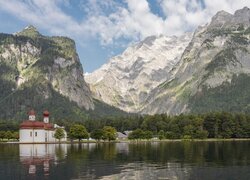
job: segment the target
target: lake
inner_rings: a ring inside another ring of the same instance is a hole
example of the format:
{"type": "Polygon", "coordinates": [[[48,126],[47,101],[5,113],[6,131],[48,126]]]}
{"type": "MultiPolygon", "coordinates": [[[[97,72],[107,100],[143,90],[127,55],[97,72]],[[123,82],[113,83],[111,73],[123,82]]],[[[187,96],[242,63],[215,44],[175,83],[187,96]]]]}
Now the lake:
{"type": "Polygon", "coordinates": [[[60,180],[67,179],[113,179],[117,180],[138,179],[144,180],[148,179],[152,180],[173,179],[200,179],[204,180],[209,179],[221,180],[225,179],[228,180],[250,179],[250,141],[219,141],[217,142],[151,142],[129,143],[105,143],[97,144],[93,143],[85,144],[46,144],[38,144],[34,145],[28,144],[0,144],[0,179],[6,180],[9,179],[56,179],[60,180]]]}

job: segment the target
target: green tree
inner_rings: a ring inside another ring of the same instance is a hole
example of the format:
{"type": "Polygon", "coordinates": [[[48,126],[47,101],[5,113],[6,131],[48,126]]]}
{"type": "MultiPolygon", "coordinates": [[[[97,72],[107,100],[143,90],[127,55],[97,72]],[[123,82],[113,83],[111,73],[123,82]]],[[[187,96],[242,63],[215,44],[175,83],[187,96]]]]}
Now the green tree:
{"type": "Polygon", "coordinates": [[[92,131],[90,135],[90,137],[99,141],[103,138],[104,133],[102,129],[97,129],[93,131],[92,131]]]}
{"type": "Polygon", "coordinates": [[[129,134],[128,139],[150,139],[154,136],[153,135],[152,131],[144,131],[140,129],[137,129],[133,131],[129,134]]]}
{"type": "Polygon", "coordinates": [[[200,130],[196,131],[194,138],[201,139],[206,139],[208,136],[208,131],[204,130],[200,130]]]}
{"type": "Polygon", "coordinates": [[[211,113],[207,114],[206,114],[204,118],[204,125],[203,123],[204,129],[208,131],[208,137],[211,138],[217,138],[218,136],[218,117],[215,116],[217,115],[211,113]]]}
{"type": "Polygon", "coordinates": [[[150,115],[146,116],[145,117],[145,118],[141,126],[142,129],[145,130],[149,130],[155,132],[157,132],[158,128],[157,125],[158,127],[158,122],[159,124],[161,120],[161,116],[160,115],[148,116],[150,115]]]}
{"type": "Polygon", "coordinates": [[[19,132],[13,132],[12,135],[12,139],[14,139],[18,140],[19,138],[19,132]]]}
{"type": "Polygon", "coordinates": [[[167,131],[166,133],[165,131],[165,138],[168,139],[178,139],[179,138],[175,133],[171,131],[167,131]]]}
{"type": "Polygon", "coordinates": [[[133,131],[129,134],[128,139],[142,139],[143,137],[143,131],[141,129],[137,129],[133,131]]]}
{"type": "Polygon", "coordinates": [[[160,130],[158,134],[158,137],[160,140],[165,139],[165,134],[163,130],[160,130]]]}
{"type": "Polygon", "coordinates": [[[221,137],[226,138],[231,138],[233,134],[233,130],[234,126],[232,118],[233,117],[229,115],[231,114],[224,112],[222,112],[221,115],[221,124],[220,128],[221,130],[221,134],[220,132],[221,137]]]}
{"type": "Polygon", "coordinates": [[[86,139],[89,138],[89,135],[86,129],[83,125],[76,124],[74,125],[70,128],[69,135],[69,137],[72,139],[78,139],[80,143],[81,138],[82,139],[86,139]]]}
{"type": "Polygon", "coordinates": [[[145,131],[144,130],[142,139],[149,139],[153,138],[153,134],[152,131],[147,131],[149,130],[145,131]]]}
{"type": "Polygon", "coordinates": [[[110,126],[104,126],[103,129],[103,139],[106,140],[106,139],[110,141],[111,140],[115,140],[117,136],[117,132],[115,128],[110,126]]]}
{"type": "Polygon", "coordinates": [[[12,138],[12,132],[10,131],[6,131],[5,134],[5,138],[8,140],[12,138]]]}
{"type": "Polygon", "coordinates": [[[241,114],[236,114],[236,116],[234,118],[234,125],[235,123],[233,130],[234,131],[232,137],[235,138],[242,138],[249,137],[249,130],[248,130],[250,126],[250,122],[246,116],[247,115],[241,114]]]}
{"type": "Polygon", "coordinates": [[[194,138],[195,133],[195,129],[193,125],[188,125],[184,127],[184,130],[183,135],[186,136],[191,136],[189,137],[194,138]]]}
{"type": "Polygon", "coordinates": [[[54,137],[59,140],[60,143],[61,141],[61,139],[65,137],[65,134],[63,129],[61,128],[57,128],[55,132],[54,137]]]}
{"type": "Polygon", "coordinates": [[[2,141],[5,137],[5,132],[4,131],[0,131],[0,138],[2,141]]]}

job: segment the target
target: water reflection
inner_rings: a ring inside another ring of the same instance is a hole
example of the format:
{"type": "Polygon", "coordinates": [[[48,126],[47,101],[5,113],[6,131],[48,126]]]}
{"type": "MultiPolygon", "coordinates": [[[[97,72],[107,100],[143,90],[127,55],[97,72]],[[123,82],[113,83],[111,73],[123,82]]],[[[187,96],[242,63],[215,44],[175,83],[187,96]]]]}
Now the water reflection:
{"type": "Polygon", "coordinates": [[[141,164],[141,167],[138,167],[138,164],[134,163],[131,163],[124,166],[122,171],[118,174],[108,175],[109,176],[100,177],[100,179],[105,180],[115,179],[124,180],[131,179],[142,180],[146,179],[151,180],[153,180],[160,179],[158,180],[169,179],[173,180],[178,179],[189,179],[190,175],[191,168],[189,167],[181,167],[180,164],[174,163],[168,163],[166,167],[162,167],[160,168],[156,166],[153,164],[141,164]]]}
{"type": "Polygon", "coordinates": [[[26,166],[28,170],[28,174],[33,175],[37,173],[37,168],[42,168],[43,170],[42,174],[47,177],[49,174],[50,167],[50,163],[54,163],[54,165],[58,164],[58,160],[59,161],[66,157],[67,150],[67,146],[64,144],[20,144],[19,147],[19,151],[20,161],[25,168],[26,166]]]}
{"type": "Polygon", "coordinates": [[[250,179],[250,140],[243,142],[164,142],[152,143],[148,142],[142,143],[103,143],[97,144],[93,143],[81,144],[60,144],[38,144],[34,145],[28,144],[16,145],[0,144],[0,179],[125,179],[183,179],[250,179]]]}

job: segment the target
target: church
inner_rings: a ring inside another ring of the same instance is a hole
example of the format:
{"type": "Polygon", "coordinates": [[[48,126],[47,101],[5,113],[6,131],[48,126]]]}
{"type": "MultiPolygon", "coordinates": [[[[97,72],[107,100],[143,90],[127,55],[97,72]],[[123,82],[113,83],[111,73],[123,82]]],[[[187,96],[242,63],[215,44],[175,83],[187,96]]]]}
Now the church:
{"type": "Polygon", "coordinates": [[[41,121],[36,121],[36,115],[34,110],[32,110],[27,114],[29,115],[29,119],[24,121],[20,124],[19,137],[19,142],[22,143],[48,143],[55,142],[59,141],[54,137],[55,132],[57,128],[62,128],[64,131],[65,137],[60,140],[62,141],[66,141],[67,137],[66,130],[65,132],[64,127],[61,127],[56,124],[49,123],[49,113],[48,111],[44,111],[43,114],[43,122],[41,121]]]}

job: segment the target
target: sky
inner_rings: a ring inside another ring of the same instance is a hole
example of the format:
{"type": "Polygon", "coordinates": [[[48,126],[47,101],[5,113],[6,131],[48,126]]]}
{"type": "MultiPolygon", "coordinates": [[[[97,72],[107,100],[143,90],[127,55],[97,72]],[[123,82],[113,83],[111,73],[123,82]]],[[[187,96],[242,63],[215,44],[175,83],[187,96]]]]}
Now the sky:
{"type": "Polygon", "coordinates": [[[92,72],[108,61],[112,57],[121,53],[130,45],[142,40],[148,36],[157,35],[180,35],[186,32],[194,31],[199,25],[203,25],[209,22],[212,16],[222,9],[231,13],[246,6],[250,8],[250,0],[0,0],[0,32],[7,33],[14,33],[20,31],[28,25],[33,25],[43,34],[49,36],[66,36],[75,40],[79,56],[85,72],[92,72]]]}

